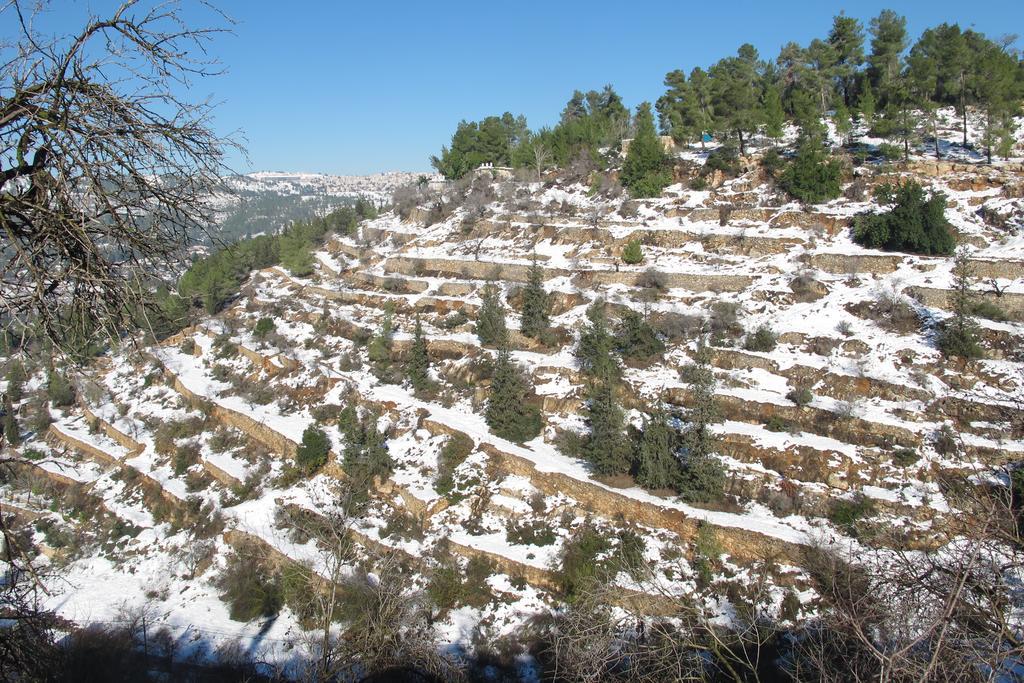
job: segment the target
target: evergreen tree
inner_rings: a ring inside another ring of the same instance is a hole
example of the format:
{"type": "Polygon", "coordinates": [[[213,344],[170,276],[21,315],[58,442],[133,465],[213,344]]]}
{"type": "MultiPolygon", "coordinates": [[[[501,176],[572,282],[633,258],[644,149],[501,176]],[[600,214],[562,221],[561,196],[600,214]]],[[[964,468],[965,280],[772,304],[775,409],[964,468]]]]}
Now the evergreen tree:
{"type": "Polygon", "coordinates": [[[15,414],[12,399],[9,393],[5,393],[3,401],[3,408],[4,412],[3,419],[3,433],[7,446],[17,446],[21,443],[20,431],[15,414]]]}
{"type": "Polygon", "coordinates": [[[503,345],[499,351],[495,365],[490,392],[485,414],[485,420],[492,431],[499,437],[517,443],[528,441],[536,437],[542,429],[542,419],[539,408],[530,400],[528,381],[519,367],[512,361],[507,345],[503,345]]]}
{"type": "Polygon", "coordinates": [[[56,407],[68,407],[73,405],[75,401],[75,393],[71,385],[64,375],[56,371],[51,369],[48,374],[47,389],[47,396],[51,403],[56,407]]]}
{"type": "Polygon", "coordinates": [[[898,15],[894,11],[886,9],[870,22],[871,44],[871,53],[868,58],[870,66],[868,73],[872,87],[884,103],[888,104],[892,89],[901,72],[901,56],[908,44],[908,37],[906,29],[906,18],[898,15]]]}
{"type": "Polygon", "coordinates": [[[415,391],[422,391],[428,388],[431,384],[429,373],[430,361],[426,341],[423,335],[420,318],[418,314],[416,317],[413,341],[406,367],[407,374],[415,391]]]}
{"type": "Polygon", "coordinates": [[[853,106],[853,92],[859,67],[864,62],[864,35],[863,28],[860,22],[854,18],[840,14],[833,19],[833,25],[827,40],[835,52],[834,76],[841,92],[844,104],[848,107],[853,106]]]}
{"type": "Polygon", "coordinates": [[[597,299],[588,308],[586,314],[590,325],[582,331],[576,348],[575,355],[581,371],[592,377],[612,380],[616,380],[620,375],[620,368],[613,352],[615,341],[609,330],[604,310],[605,305],[603,299],[597,299]]]}
{"type": "Polygon", "coordinates": [[[535,256],[529,271],[527,284],[523,292],[521,330],[525,336],[538,339],[548,330],[550,323],[550,311],[551,305],[550,298],[543,286],[543,272],[535,256]]]}
{"type": "Polygon", "coordinates": [[[6,393],[12,402],[18,403],[22,398],[24,385],[26,378],[24,367],[20,360],[16,359],[11,362],[8,369],[7,376],[7,389],[6,393]]]}
{"type": "Polygon", "coordinates": [[[618,404],[615,393],[615,383],[607,377],[591,382],[586,411],[588,417],[590,432],[583,445],[583,454],[592,464],[599,475],[612,476],[627,473],[631,467],[631,448],[624,429],[624,415],[618,404]]]}
{"type": "Polygon", "coordinates": [[[393,315],[394,307],[389,304],[385,306],[384,315],[378,334],[373,337],[367,347],[368,357],[370,361],[382,367],[386,366],[390,363],[393,332],[393,315]]]}
{"type": "Polygon", "coordinates": [[[253,336],[258,339],[263,339],[275,330],[275,326],[274,318],[264,317],[259,319],[253,330],[253,336]]]}
{"type": "Polygon", "coordinates": [[[301,231],[287,231],[281,235],[280,244],[280,251],[281,265],[293,275],[299,277],[309,276],[313,271],[313,262],[312,245],[301,231]]]}
{"type": "Polygon", "coordinates": [[[495,345],[499,346],[505,343],[509,337],[505,319],[505,312],[501,302],[499,290],[493,281],[488,281],[485,285],[482,292],[482,302],[478,315],[475,331],[482,345],[495,345]]]}
{"type": "Polygon", "coordinates": [[[785,114],[779,89],[774,85],[770,85],[765,88],[763,100],[763,113],[765,125],[765,134],[770,138],[777,141],[783,137],[785,121],[785,114]]]}
{"type": "Polygon", "coordinates": [[[616,331],[615,348],[623,357],[638,360],[646,360],[663,353],[665,349],[665,344],[643,316],[636,311],[628,310],[623,313],[616,331]]]}
{"type": "Polygon", "coordinates": [[[744,44],[739,49],[736,57],[722,59],[708,71],[711,78],[712,109],[715,113],[715,127],[724,132],[736,134],[740,155],[745,154],[745,137],[756,130],[762,119],[760,103],[761,91],[760,65],[757,51],[751,44],[744,44]]]}
{"type": "Polygon", "coordinates": [[[850,114],[844,103],[841,101],[836,104],[832,117],[833,123],[836,129],[841,145],[845,145],[849,141],[849,137],[852,131],[852,123],[850,114]]]}
{"type": "Polygon", "coordinates": [[[379,420],[375,414],[369,413],[363,420],[356,419],[353,424],[349,425],[347,441],[343,456],[344,471],[363,486],[370,487],[375,477],[384,478],[390,475],[394,468],[394,462],[388,451],[386,434],[379,431],[377,424],[379,420]]]}
{"type": "Polygon", "coordinates": [[[860,120],[864,126],[870,130],[874,123],[874,119],[876,111],[876,103],[874,93],[870,81],[866,81],[858,101],[857,108],[860,120]]]}
{"type": "Polygon", "coordinates": [[[330,446],[330,442],[326,433],[313,423],[304,430],[301,443],[297,449],[295,458],[297,466],[309,475],[327,463],[330,446]]]}
{"type": "Polygon", "coordinates": [[[937,192],[926,198],[923,188],[915,182],[909,181],[894,188],[885,188],[891,196],[892,208],[887,212],[861,215],[855,221],[853,228],[853,238],[855,242],[869,248],[933,255],[951,254],[955,246],[953,227],[945,217],[945,196],[937,192]]]}
{"type": "Polygon", "coordinates": [[[641,263],[644,259],[641,244],[636,240],[630,240],[622,251],[621,257],[624,263],[631,265],[635,265],[641,263]]]}
{"type": "Polygon", "coordinates": [[[629,189],[631,196],[639,198],[660,196],[663,189],[671,183],[672,177],[667,168],[667,157],[655,130],[650,104],[646,102],[638,106],[635,120],[636,134],[629,146],[620,177],[623,186],[629,189]]]}
{"type": "Polygon", "coordinates": [[[841,192],[841,169],[838,161],[830,158],[824,143],[823,129],[815,114],[811,119],[803,121],[796,155],[787,167],[780,178],[780,186],[794,197],[805,203],[817,203],[829,200],[839,196],[841,192]]]}
{"type": "Polygon", "coordinates": [[[967,358],[979,358],[984,354],[979,341],[978,326],[972,314],[975,306],[975,298],[971,288],[974,277],[973,267],[969,259],[969,252],[966,247],[961,247],[954,253],[953,288],[951,295],[953,314],[941,327],[937,341],[938,348],[946,355],[967,358]]]}
{"type": "Polygon", "coordinates": [[[682,473],[681,463],[675,454],[678,446],[677,434],[669,423],[669,416],[660,401],[645,421],[642,434],[637,451],[637,469],[636,480],[639,485],[649,489],[678,488],[682,473]]]}
{"type": "Polygon", "coordinates": [[[690,386],[690,407],[686,415],[686,425],[682,438],[684,448],[683,469],[680,484],[680,494],[684,499],[696,502],[712,500],[720,495],[724,484],[724,470],[719,462],[713,457],[714,439],[709,427],[720,420],[720,414],[714,394],[716,383],[712,369],[709,347],[702,340],[698,345],[694,364],[686,369],[690,386]]]}

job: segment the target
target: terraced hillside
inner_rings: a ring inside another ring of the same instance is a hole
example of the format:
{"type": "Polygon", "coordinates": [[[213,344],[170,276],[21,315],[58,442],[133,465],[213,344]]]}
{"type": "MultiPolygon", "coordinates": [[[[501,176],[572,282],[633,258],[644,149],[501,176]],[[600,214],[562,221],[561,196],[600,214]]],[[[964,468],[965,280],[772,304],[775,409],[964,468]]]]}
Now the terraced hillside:
{"type": "MultiPolygon", "coordinates": [[[[749,603],[787,625],[812,619],[822,597],[807,558],[812,548],[862,559],[910,549],[925,552],[958,542],[969,510],[955,481],[995,481],[1024,457],[1020,396],[1024,395],[1024,168],[934,163],[859,169],[844,198],[811,207],[785,201],[754,160],[738,177],[699,192],[677,183],[659,200],[627,201],[567,181],[527,182],[491,179],[486,172],[463,184],[361,224],[356,236],[330,238],[316,255],[314,274],[299,278],[276,266],[254,273],[228,308],[159,343],[107,355],[78,378],[75,404],[54,409],[51,426],[26,433],[21,448],[39,463],[3,486],[3,511],[21,516],[41,550],[68,564],[69,580],[51,599],[60,613],[73,620],[114,619],[120,604],[147,603],[152,617],[196,654],[235,640],[283,668],[300,658],[293,647],[314,621],[285,580],[295,565],[327,580],[394,557],[411,568],[409,595],[426,588],[441,641],[479,654],[579,588],[581,539],[593,539],[585,564],[606,566],[618,606],[646,614],[676,614],[684,601],[721,616],[749,603]],[[600,477],[575,445],[586,432],[590,378],[580,368],[574,350],[592,304],[602,301],[612,328],[631,311],[641,313],[663,347],[643,358],[620,358],[622,379],[614,388],[634,441],[659,403],[683,430],[694,412],[693,364],[709,362],[715,382],[714,458],[725,471],[722,493],[705,500],[637,486],[631,473],[600,477]],[[849,228],[877,185],[911,177],[948,196],[947,216],[969,250],[972,292],[985,357],[968,361],[942,356],[934,340],[954,304],[953,258],[878,252],[854,245],[849,228]],[[495,436],[484,417],[498,348],[482,345],[474,331],[486,287],[494,285],[506,314],[511,359],[524,370],[544,423],[540,437],[516,444],[495,436]],[[284,576],[283,604],[248,615],[235,604],[222,578],[235,556],[258,551],[265,575],[284,576]],[[551,301],[551,331],[537,340],[520,333],[518,310],[534,267],[551,301]],[[419,324],[430,360],[430,386],[416,391],[407,379],[419,324]],[[387,466],[366,475],[374,443],[386,445],[387,466]],[[327,438],[326,463],[313,454],[318,428],[327,438]],[[639,242],[643,261],[628,265],[622,252],[639,242]]],[[[16,408],[26,416],[45,379],[36,374],[16,408]]]]}

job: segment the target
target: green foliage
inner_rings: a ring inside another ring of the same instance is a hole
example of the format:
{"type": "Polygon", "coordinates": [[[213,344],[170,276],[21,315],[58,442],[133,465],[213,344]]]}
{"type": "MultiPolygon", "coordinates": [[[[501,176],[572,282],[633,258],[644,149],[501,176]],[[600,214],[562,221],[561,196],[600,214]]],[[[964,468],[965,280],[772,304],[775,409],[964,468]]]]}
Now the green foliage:
{"type": "Polygon", "coordinates": [[[514,164],[518,167],[534,166],[539,152],[548,156],[555,166],[565,168],[581,160],[592,166],[600,161],[600,148],[609,147],[615,148],[620,144],[622,133],[628,126],[629,114],[620,97],[611,86],[607,85],[600,91],[575,91],[563,110],[558,124],[551,128],[544,128],[529,135],[514,149],[513,158],[514,164]]]}
{"type": "Polygon", "coordinates": [[[518,521],[510,519],[506,524],[506,539],[509,543],[521,545],[547,546],[554,544],[557,539],[557,535],[551,525],[542,520],[524,521],[518,521]]]}
{"type": "Polygon", "coordinates": [[[550,298],[543,286],[543,272],[535,257],[530,267],[527,285],[523,292],[520,331],[526,336],[532,338],[539,338],[549,329],[551,303],[550,298]]]}
{"type": "Polygon", "coordinates": [[[641,263],[644,259],[643,253],[640,243],[636,240],[630,240],[623,250],[621,257],[623,262],[630,265],[635,265],[641,263]]]}
{"type": "Polygon", "coordinates": [[[7,383],[6,395],[12,402],[17,403],[23,398],[23,391],[24,383],[27,379],[24,366],[20,360],[14,358],[11,362],[8,368],[6,377],[7,383]]]}
{"type": "Polygon", "coordinates": [[[259,339],[263,339],[275,330],[275,323],[273,318],[263,317],[258,320],[253,329],[253,336],[259,339]]]}
{"type": "Polygon", "coordinates": [[[672,178],[671,173],[667,167],[668,161],[667,156],[656,134],[650,104],[645,102],[638,107],[635,120],[636,124],[636,134],[629,146],[619,179],[634,198],[658,197],[664,188],[671,183],[672,178]]]}
{"type": "Polygon", "coordinates": [[[648,322],[645,317],[635,311],[629,310],[623,313],[616,330],[615,345],[616,350],[625,358],[636,360],[647,360],[662,354],[665,349],[665,344],[648,322]]]}
{"type": "Polygon", "coordinates": [[[528,441],[536,437],[542,429],[543,423],[540,411],[531,398],[527,379],[521,369],[512,361],[507,346],[503,346],[500,350],[495,365],[485,415],[485,420],[492,431],[499,437],[517,443],[528,441]]]}
{"type": "Polygon", "coordinates": [[[450,180],[458,179],[486,162],[498,166],[512,166],[515,148],[525,140],[529,133],[525,117],[521,116],[515,117],[506,111],[501,117],[495,116],[488,117],[479,122],[461,121],[452,137],[450,145],[443,147],[440,156],[431,156],[431,164],[436,170],[450,180]]]}
{"type": "Polygon", "coordinates": [[[423,335],[421,321],[417,314],[415,325],[413,342],[406,365],[406,373],[415,391],[423,391],[429,388],[432,383],[429,376],[430,362],[426,341],[423,335]]]}
{"type": "Polygon", "coordinates": [[[933,255],[952,254],[955,244],[952,227],[944,215],[946,204],[944,195],[937,192],[926,198],[923,188],[915,181],[907,181],[896,188],[893,194],[894,205],[888,212],[861,215],[856,220],[853,229],[853,238],[855,242],[869,248],[933,255]]]}
{"type": "Polygon", "coordinates": [[[393,308],[390,304],[385,307],[384,314],[379,331],[370,341],[367,347],[368,359],[379,367],[385,367],[391,362],[391,354],[393,331],[393,308]]]}
{"type": "Polygon", "coordinates": [[[581,453],[593,466],[596,473],[603,476],[611,476],[628,473],[632,463],[632,448],[625,432],[623,412],[617,401],[615,385],[612,380],[606,378],[591,383],[588,390],[588,402],[585,410],[589,425],[589,433],[582,445],[581,453]]]}
{"type": "Polygon", "coordinates": [[[814,204],[834,199],[841,194],[840,180],[841,176],[841,169],[838,161],[829,158],[821,142],[816,140],[807,140],[799,146],[795,157],[789,164],[779,179],[780,186],[793,197],[805,203],[814,204]]]}
{"type": "Polygon", "coordinates": [[[695,357],[695,363],[686,371],[690,384],[689,409],[686,414],[682,438],[683,450],[683,470],[678,489],[682,499],[694,502],[706,502],[720,497],[724,486],[725,471],[712,454],[715,442],[710,427],[721,419],[718,405],[714,395],[716,382],[711,366],[710,349],[703,343],[699,343],[695,357]]]}
{"type": "Polygon", "coordinates": [[[897,448],[892,455],[892,461],[895,466],[900,467],[909,467],[916,463],[920,460],[920,455],[917,450],[910,448],[897,448]]]}
{"type": "Polygon", "coordinates": [[[787,393],[787,398],[798,406],[803,407],[809,404],[813,399],[813,394],[807,387],[796,387],[787,393]]]}
{"type": "Polygon", "coordinates": [[[487,558],[478,556],[469,559],[464,573],[454,561],[448,561],[433,569],[427,588],[427,594],[433,603],[442,609],[449,609],[463,605],[480,609],[488,604],[492,596],[487,580],[495,571],[487,558]]]}
{"type": "Polygon", "coordinates": [[[377,415],[371,413],[361,420],[356,420],[353,425],[346,416],[345,422],[347,443],[344,450],[343,465],[345,472],[363,487],[369,487],[375,478],[385,478],[390,475],[394,468],[394,462],[389,453],[387,446],[387,435],[379,431],[377,415]]]}
{"type": "Polygon", "coordinates": [[[559,556],[559,569],[556,577],[562,594],[566,599],[571,600],[584,591],[595,581],[599,581],[608,574],[608,567],[598,559],[612,549],[612,540],[594,526],[587,524],[574,532],[563,546],[559,556]]]}
{"type": "Polygon", "coordinates": [[[454,470],[471,454],[473,447],[473,441],[466,435],[460,432],[451,436],[439,453],[437,473],[434,484],[437,491],[443,495],[447,495],[454,487],[454,470]]]}
{"type": "Polygon", "coordinates": [[[505,317],[505,311],[500,298],[500,291],[494,282],[488,281],[485,285],[482,292],[482,302],[479,310],[475,331],[482,345],[490,345],[499,346],[505,343],[509,337],[505,317]]]}
{"type": "Polygon", "coordinates": [[[304,430],[301,443],[297,449],[295,458],[297,466],[308,474],[315,472],[327,462],[330,445],[330,441],[326,433],[314,423],[304,430]]]}
{"type": "Polygon", "coordinates": [[[944,355],[973,359],[982,357],[984,353],[979,340],[980,335],[972,313],[975,307],[975,297],[971,289],[974,275],[967,248],[961,248],[956,251],[952,272],[954,281],[951,295],[953,315],[941,324],[937,340],[937,345],[944,355]]]}
{"type": "Polygon", "coordinates": [[[647,489],[674,489],[678,490],[682,474],[682,466],[675,453],[680,444],[679,436],[669,423],[669,416],[660,403],[645,422],[637,450],[636,463],[636,482],[647,489]]]}
{"type": "Polygon", "coordinates": [[[46,392],[49,400],[54,407],[68,407],[73,405],[75,401],[75,393],[73,388],[65,376],[61,373],[51,369],[48,373],[46,392]]]}
{"type": "Polygon", "coordinates": [[[777,346],[777,340],[774,332],[768,325],[761,325],[752,333],[747,335],[744,344],[744,348],[749,351],[760,352],[770,352],[777,346]]]}
{"type": "Polygon", "coordinates": [[[247,622],[260,617],[272,616],[277,614],[283,604],[283,593],[280,577],[269,560],[263,556],[255,544],[247,544],[238,548],[228,556],[226,567],[217,582],[222,592],[223,599],[229,604],[230,618],[236,621],[247,622]]]}
{"type": "Polygon", "coordinates": [[[621,370],[613,353],[615,345],[615,340],[608,328],[608,324],[604,309],[604,300],[597,299],[588,308],[586,314],[590,324],[582,331],[575,351],[575,355],[581,371],[592,377],[613,380],[619,378],[621,370]]]}
{"type": "Polygon", "coordinates": [[[862,520],[875,514],[876,510],[874,503],[870,498],[862,495],[857,495],[849,500],[835,500],[829,509],[828,518],[833,524],[853,537],[857,537],[859,532],[858,526],[862,520]]]}
{"type": "Polygon", "coordinates": [[[14,407],[9,393],[4,395],[3,406],[2,430],[6,445],[14,447],[19,445],[21,441],[20,434],[20,430],[14,412],[14,407]]]}

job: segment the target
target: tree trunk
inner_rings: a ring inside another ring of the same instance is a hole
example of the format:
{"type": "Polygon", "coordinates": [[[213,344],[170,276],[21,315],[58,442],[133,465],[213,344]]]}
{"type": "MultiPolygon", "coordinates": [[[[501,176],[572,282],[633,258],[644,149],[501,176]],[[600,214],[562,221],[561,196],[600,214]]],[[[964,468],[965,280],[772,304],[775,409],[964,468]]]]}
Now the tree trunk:
{"type": "Polygon", "coordinates": [[[965,94],[966,86],[965,77],[965,73],[961,71],[960,79],[961,83],[960,94],[960,104],[962,123],[963,146],[966,148],[968,143],[967,130],[967,118],[965,94]]]}
{"type": "Polygon", "coordinates": [[[745,156],[744,145],[744,141],[743,134],[742,130],[737,130],[738,139],[739,143],[739,152],[740,156],[745,156]]]}
{"type": "Polygon", "coordinates": [[[937,114],[933,114],[932,124],[933,130],[933,135],[936,157],[937,160],[941,159],[941,154],[939,141],[937,127],[937,114]]]}

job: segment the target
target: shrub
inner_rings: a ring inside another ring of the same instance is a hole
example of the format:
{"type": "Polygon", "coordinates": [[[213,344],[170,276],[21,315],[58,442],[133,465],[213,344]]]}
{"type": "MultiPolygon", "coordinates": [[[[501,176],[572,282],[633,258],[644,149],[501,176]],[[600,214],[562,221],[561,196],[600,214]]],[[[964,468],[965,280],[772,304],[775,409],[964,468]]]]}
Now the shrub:
{"type": "Polygon", "coordinates": [[[240,545],[227,559],[227,565],[217,581],[218,586],[221,590],[223,599],[229,604],[230,618],[236,621],[247,622],[262,616],[272,616],[279,611],[283,603],[283,594],[279,575],[258,547],[254,543],[240,545]]]}
{"type": "Polygon", "coordinates": [[[916,463],[920,460],[920,455],[915,449],[909,448],[898,448],[893,453],[892,458],[893,464],[899,467],[908,467],[916,463]]]}
{"type": "MultiPolygon", "coordinates": [[[[720,171],[726,176],[736,176],[739,172],[739,159],[738,148],[735,144],[727,143],[713,150],[709,153],[700,173],[700,178],[705,180],[707,176],[716,171],[720,171]]],[[[703,186],[706,187],[706,179],[703,186]]]]}
{"type": "Polygon", "coordinates": [[[772,147],[765,152],[761,158],[760,165],[770,177],[775,178],[786,163],[776,147],[772,147]]]}
{"type": "Polygon", "coordinates": [[[554,530],[549,524],[542,520],[519,522],[510,519],[506,524],[506,540],[510,543],[524,545],[546,546],[552,544],[558,539],[554,530]]]}
{"type": "Polygon", "coordinates": [[[953,456],[959,453],[959,443],[955,433],[950,425],[944,424],[934,435],[932,440],[935,451],[940,454],[946,456],[953,456]]]}
{"type": "Polygon", "coordinates": [[[1001,322],[1008,319],[1006,312],[1003,309],[987,300],[979,300],[971,304],[970,309],[970,313],[979,317],[1001,322]]]}
{"type": "Polygon", "coordinates": [[[307,427],[303,432],[302,441],[297,450],[295,459],[297,466],[307,473],[311,474],[326,464],[330,447],[330,442],[326,433],[314,424],[307,427]]]}
{"type": "Polygon", "coordinates": [[[439,321],[437,323],[438,327],[448,330],[461,326],[468,322],[468,317],[461,309],[450,313],[439,321]]]}
{"type": "Polygon", "coordinates": [[[979,342],[977,334],[973,326],[959,326],[949,323],[952,321],[946,321],[940,327],[936,342],[938,348],[946,357],[958,357],[968,359],[976,359],[984,356],[984,351],[979,342]]]}
{"type": "Polygon", "coordinates": [[[483,557],[473,557],[468,562],[464,574],[453,560],[443,564],[433,570],[427,588],[427,594],[439,608],[448,609],[462,605],[478,608],[485,606],[490,600],[491,592],[487,582],[493,571],[490,561],[483,557]]]}
{"type": "Polygon", "coordinates": [[[813,398],[812,392],[807,387],[797,387],[788,392],[786,397],[798,406],[803,407],[809,404],[813,398]]]}
{"type": "Polygon", "coordinates": [[[263,317],[254,325],[253,334],[257,339],[264,339],[275,330],[275,323],[273,319],[268,317],[263,317]]]}
{"type": "Polygon", "coordinates": [[[948,255],[954,251],[955,239],[952,226],[945,217],[946,200],[943,194],[937,192],[926,198],[923,188],[915,181],[909,181],[890,190],[893,206],[888,212],[864,214],[856,219],[853,228],[853,238],[855,242],[869,248],[932,255],[948,255]]]}
{"type": "Polygon", "coordinates": [[[668,290],[668,283],[667,276],[663,273],[652,268],[648,268],[637,277],[636,284],[639,287],[661,291],[668,290]]]}
{"type": "Polygon", "coordinates": [[[728,301],[715,301],[711,307],[710,325],[712,333],[725,334],[732,336],[737,336],[742,329],[738,322],[739,305],[737,303],[728,301]]]}
{"type": "Polygon", "coordinates": [[[875,514],[876,510],[874,502],[868,497],[859,494],[848,500],[836,500],[832,503],[828,513],[828,519],[836,526],[855,537],[859,534],[858,527],[860,521],[875,514]]]}
{"type": "Polygon", "coordinates": [[[760,352],[770,352],[775,348],[777,343],[774,331],[768,325],[760,325],[754,333],[747,335],[744,345],[744,348],[749,351],[760,352]]]}
{"type": "Polygon", "coordinates": [[[182,354],[189,355],[194,355],[196,347],[194,339],[190,337],[183,340],[179,346],[179,350],[182,354]]]}
{"type": "Polygon", "coordinates": [[[641,263],[644,260],[644,256],[639,241],[635,240],[630,240],[623,250],[621,256],[623,262],[627,264],[633,265],[641,263]]]}
{"type": "Polygon", "coordinates": [[[199,461],[200,457],[199,447],[194,444],[185,444],[176,448],[172,463],[175,474],[180,476],[184,474],[188,468],[199,461]]]}
{"type": "Polygon", "coordinates": [[[604,563],[600,562],[598,558],[612,548],[611,540],[600,530],[588,523],[573,534],[563,547],[559,555],[559,567],[556,578],[561,592],[567,599],[571,599],[592,582],[601,578],[607,574],[608,570],[604,563]]]}
{"type": "Polygon", "coordinates": [[[778,415],[772,415],[766,420],[765,427],[768,431],[777,432],[788,432],[790,428],[789,424],[785,419],[778,415]]]}
{"type": "Polygon", "coordinates": [[[455,469],[469,456],[473,448],[473,440],[461,432],[451,436],[439,453],[437,474],[435,480],[435,488],[444,495],[450,492],[454,486],[453,474],[455,469]]]}

